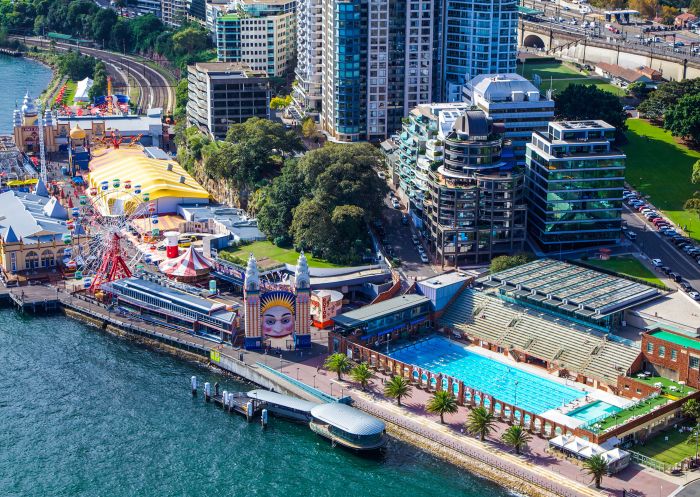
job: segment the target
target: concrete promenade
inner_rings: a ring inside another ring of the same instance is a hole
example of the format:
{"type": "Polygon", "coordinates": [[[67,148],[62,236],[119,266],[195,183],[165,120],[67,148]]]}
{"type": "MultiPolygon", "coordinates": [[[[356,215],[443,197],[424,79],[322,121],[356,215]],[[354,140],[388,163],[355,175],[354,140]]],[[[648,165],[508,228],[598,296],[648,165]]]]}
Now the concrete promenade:
{"type": "MultiPolygon", "coordinates": [[[[402,408],[383,396],[383,383],[388,379],[384,374],[376,373],[366,393],[347,378],[339,381],[336,374],[323,370],[322,365],[326,355],[327,333],[318,330],[312,333],[312,350],[295,351],[280,347],[261,353],[242,350],[132,317],[116,314],[101,304],[77,297],[51,287],[44,287],[53,293],[66,308],[131,332],[195,354],[206,363],[213,349],[230,360],[218,366],[235,373],[238,367],[243,367],[265,387],[276,386],[289,393],[299,393],[288,382],[256,365],[261,363],[334,397],[351,396],[356,406],[401,428],[421,439],[419,444],[427,449],[442,448],[454,451],[453,462],[459,464],[459,459],[477,461],[473,469],[488,476],[490,471],[479,471],[478,464],[514,476],[513,480],[494,478],[504,485],[519,479],[527,480],[546,493],[554,493],[567,497],[594,497],[602,494],[591,486],[591,479],[580,466],[560,455],[547,452],[547,440],[534,436],[523,455],[517,456],[500,441],[500,436],[507,425],[500,422],[484,443],[464,433],[463,426],[468,414],[468,407],[460,407],[458,413],[445,416],[446,425],[440,425],[438,416],[427,413],[424,407],[432,394],[414,387],[411,397],[404,399],[402,408]]],[[[624,489],[641,497],[667,497],[687,481],[682,477],[675,477],[634,465],[614,476],[603,478],[603,492],[621,497],[624,489]]]]}
{"type": "MultiPolygon", "coordinates": [[[[425,412],[425,406],[432,394],[417,388],[412,389],[410,398],[402,399],[403,407],[398,407],[395,401],[385,398],[383,394],[383,384],[389,377],[377,372],[366,393],[346,377],[339,382],[336,374],[317,368],[323,363],[323,357],[313,357],[299,363],[285,365],[281,370],[286,374],[334,395],[351,396],[357,406],[375,415],[436,442],[507,472],[530,480],[542,487],[564,496],[583,496],[602,495],[593,487],[591,478],[582,467],[561,455],[547,452],[547,440],[534,436],[522,456],[516,456],[511,448],[504,445],[500,440],[501,435],[508,425],[501,422],[497,423],[497,429],[487,437],[487,443],[482,443],[474,437],[466,434],[463,429],[469,410],[463,405],[456,414],[445,416],[446,425],[440,425],[439,416],[425,412]]],[[[684,478],[674,477],[634,464],[619,473],[603,479],[603,492],[622,497],[623,490],[645,497],[667,497],[685,482],[684,478]]]]}

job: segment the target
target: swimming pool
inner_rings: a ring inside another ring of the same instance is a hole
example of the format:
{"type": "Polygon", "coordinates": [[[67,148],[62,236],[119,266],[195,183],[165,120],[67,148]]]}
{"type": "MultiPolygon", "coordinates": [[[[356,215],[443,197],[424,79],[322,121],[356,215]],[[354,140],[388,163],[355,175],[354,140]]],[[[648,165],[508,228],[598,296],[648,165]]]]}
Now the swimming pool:
{"type": "Polygon", "coordinates": [[[596,401],[571,411],[567,413],[567,416],[583,421],[587,423],[593,420],[607,416],[621,411],[621,409],[603,401],[596,401]]]}
{"type": "Polygon", "coordinates": [[[514,405],[535,414],[539,414],[585,396],[586,392],[574,389],[558,383],[489,358],[469,351],[463,346],[441,337],[433,337],[424,341],[401,348],[389,355],[395,359],[424,368],[434,373],[442,373],[462,381],[465,385],[492,396],[501,401],[514,405]]]}

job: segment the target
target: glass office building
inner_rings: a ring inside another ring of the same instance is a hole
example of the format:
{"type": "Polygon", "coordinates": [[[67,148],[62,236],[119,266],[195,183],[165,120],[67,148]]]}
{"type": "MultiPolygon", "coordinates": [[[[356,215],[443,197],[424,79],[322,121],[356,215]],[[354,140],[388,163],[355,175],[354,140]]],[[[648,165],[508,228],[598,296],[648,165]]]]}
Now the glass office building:
{"type": "Polygon", "coordinates": [[[533,240],[545,251],[553,252],[616,243],[621,239],[622,192],[624,185],[626,155],[614,148],[615,128],[601,120],[582,121],[550,122],[546,132],[536,131],[526,149],[528,213],[528,231],[533,240]]]}

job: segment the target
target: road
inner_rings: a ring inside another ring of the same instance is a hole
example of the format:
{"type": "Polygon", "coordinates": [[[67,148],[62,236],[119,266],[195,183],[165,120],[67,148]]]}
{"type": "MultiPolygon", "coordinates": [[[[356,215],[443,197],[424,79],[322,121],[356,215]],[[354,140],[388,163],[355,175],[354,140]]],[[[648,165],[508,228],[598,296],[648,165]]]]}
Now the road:
{"type": "MultiPolygon", "coordinates": [[[[139,89],[139,97],[136,104],[140,113],[144,113],[148,108],[162,108],[164,114],[171,114],[175,105],[175,87],[161,71],[155,70],[138,57],[120,54],[108,51],[65,43],[59,42],[55,45],[58,50],[78,50],[82,53],[95,57],[105,62],[110,74],[115,79],[114,86],[128,88],[135,83],[139,89]]],[[[40,38],[23,38],[23,42],[28,45],[34,45],[48,47],[48,41],[40,38]]]]}
{"type": "Polygon", "coordinates": [[[406,225],[402,224],[403,210],[392,208],[388,195],[384,201],[385,205],[383,213],[384,226],[386,234],[383,239],[387,243],[383,243],[385,249],[391,248],[395,257],[399,258],[402,262],[400,272],[405,279],[410,283],[416,278],[419,280],[427,278],[438,273],[430,264],[426,264],[422,262],[418,251],[412,240],[412,236],[415,231],[410,224],[406,225]]]}
{"type": "Polygon", "coordinates": [[[630,210],[625,206],[623,213],[623,219],[627,224],[629,230],[637,234],[636,246],[651,259],[661,259],[664,265],[681,275],[696,289],[700,289],[700,265],[694,260],[681,251],[677,250],[673,244],[669,242],[667,238],[657,232],[655,228],[638,213],[630,210]]]}

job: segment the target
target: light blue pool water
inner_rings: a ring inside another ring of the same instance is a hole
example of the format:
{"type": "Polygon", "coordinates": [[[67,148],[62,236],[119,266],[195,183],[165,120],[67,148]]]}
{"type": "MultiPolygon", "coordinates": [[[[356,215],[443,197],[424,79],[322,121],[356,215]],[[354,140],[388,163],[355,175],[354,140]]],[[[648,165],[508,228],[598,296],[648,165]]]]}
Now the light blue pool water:
{"type": "Polygon", "coordinates": [[[514,405],[535,414],[539,414],[585,396],[586,392],[574,389],[561,384],[469,351],[463,346],[441,337],[435,337],[397,350],[389,356],[406,363],[416,365],[435,373],[442,373],[462,381],[467,386],[492,396],[498,400],[514,405]]]}
{"type": "Polygon", "coordinates": [[[622,409],[603,401],[596,401],[576,409],[567,413],[567,416],[586,422],[619,412],[622,409]]]}

